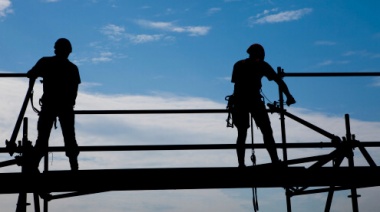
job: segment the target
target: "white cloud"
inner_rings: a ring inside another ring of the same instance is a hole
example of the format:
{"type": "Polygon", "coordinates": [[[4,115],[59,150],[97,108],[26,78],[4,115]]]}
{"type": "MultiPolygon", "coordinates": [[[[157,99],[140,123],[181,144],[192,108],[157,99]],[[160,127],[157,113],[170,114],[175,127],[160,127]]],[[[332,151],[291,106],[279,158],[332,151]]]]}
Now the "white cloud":
{"type": "MultiPolygon", "coordinates": [[[[164,40],[169,41],[174,40],[173,36],[162,34],[137,34],[127,33],[124,27],[113,24],[109,24],[101,28],[100,32],[105,35],[111,40],[119,42],[126,39],[130,42],[135,44],[139,44],[164,40]]],[[[207,35],[211,27],[199,26],[186,26],[184,27],[176,26],[170,22],[155,22],[144,20],[138,20],[136,23],[141,26],[150,28],[179,33],[186,33],[190,36],[200,36],[207,35]]],[[[110,61],[110,57],[100,57],[92,59],[97,62],[104,61],[110,61]]]]}
{"type": "Polygon", "coordinates": [[[145,20],[140,19],[136,21],[137,24],[144,27],[162,30],[165,31],[175,32],[180,33],[187,33],[191,36],[198,36],[207,35],[211,28],[212,27],[204,26],[178,26],[174,24],[171,22],[157,22],[145,20]]]}
{"type": "Polygon", "coordinates": [[[91,61],[95,63],[103,62],[107,62],[111,61],[113,57],[113,53],[109,52],[101,52],[99,56],[97,57],[92,58],[91,61]]]}
{"type": "Polygon", "coordinates": [[[106,35],[111,39],[114,40],[118,40],[122,39],[123,35],[125,31],[124,27],[119,26],[112,24],[108,24],[101,29],[101,33],[105,34],[106,35]]]}
{"type": "Polygon", "coordinates": [[[0,17],[4,17],[8,14],[13,12],[13,10],[11,8],[11,1],[9,0],[0,0],[0,17]]]}
{"type": "Polygon", "coordinates": [[[263,12],[256,15],[256,18],[260,18],[261,17],[270,14],[268,13],[272,13],[275,12],[279,10],[278,8],[274,8],[270,10],[264,10],[263,12]]]}
{"type": "Polygon", "coordinates": [[[140,35],[127,34],[126,37],[133,43],[137,44],[150,42],[162,40],[161,39],[164,37],[166,37],[162,34],[156,34],[152,35],[148,34],[138,34],[140,35]]]}
{"type": "MultiPolygon", "coordinates": [[[[167,36],[163,34],[134,34],[128,33],[126,32],[124,27],[123,26],[119,26],[112,24],[108,24],[101,29],[101,33],[105,35],[110,39],[118,42],[123,40],[126,39],[130,42],[136,44],[140,44],[149,42],[153,42],[161,40],[171,40],[172,38],[171,36],[167,36]]],[[[107,58],[102,58],[105,59],[107,58]]]]}
{"type": "Polygon", "coordinates": [[[304,16],[312,12],[312,8],[305,8],[297,10],[280,12],[275,14],[269,14],[277,11],[277,9],[271,10],[266,10],[262,13],[259,14],[254,17],[249,17],[250,24],[258,24],[275,23],[286,22],[298,20],[302,18],[304,16]]]}

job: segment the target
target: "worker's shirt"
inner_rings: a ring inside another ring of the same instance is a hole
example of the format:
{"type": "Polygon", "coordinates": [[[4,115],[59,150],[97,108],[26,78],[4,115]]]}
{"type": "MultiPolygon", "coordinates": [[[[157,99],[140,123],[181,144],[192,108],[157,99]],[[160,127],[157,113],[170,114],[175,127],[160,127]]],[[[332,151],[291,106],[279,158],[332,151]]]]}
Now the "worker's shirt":
{"type": "Polygon", "coordinates": [[[43,77],[43,91],[42,102],[44,105],[63,106],[67,105],[71,106],[75,106],[75,101],[77,96],[78,86],[81,82],[78,67],[66,58],[57,57],[58,56],[44,57],[39,60],[35,65],[26,75],[31,78],[43,77]]]}
{"type": "Polygon", "coordinates": [[[234,64],[231,82],[234,83],[234,97],[238,104],[244,104],[244,103],[260,101],[262,97],[260,91],[262,86],[261,79],[265,76],[269,81],[273,80],[278,76],[274,70],[267,62],[263,61],[257,61],[253,59],[247,58],[239,61],[234,64]]]}

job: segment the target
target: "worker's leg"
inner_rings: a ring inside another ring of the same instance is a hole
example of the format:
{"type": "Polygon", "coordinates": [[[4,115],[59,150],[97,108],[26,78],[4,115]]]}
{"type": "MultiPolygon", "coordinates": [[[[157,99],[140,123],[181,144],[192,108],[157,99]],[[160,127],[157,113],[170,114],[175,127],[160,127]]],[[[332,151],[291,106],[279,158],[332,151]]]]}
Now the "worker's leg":
{"type": "Polygon", "coordinates": [[[245,167],[245,147],[244,147],[247,135],[247,130],[249,127],[249,113],[245,111],[232,112],[233,122],[237,129],[238,133],[236,142],[237,146],[237,149],[236,149],[239,167],[245,167]]]}
{"type": "Polygon", "coordinates": [[[37,125],[38,134],[37,138],[32,155],[33,155],[33,159],[31,160],[32,168],[38,168],[40,161],[45,155],[48,151],[48,143],[51,131],[55,118],[55,113],[48,108],[45,108],[43,106],[39,114],[39,117],[37,125]]]}
{"type": "Polygon", "coordinates": [[[275,146],[275,142],[271,125],[269,117],[265,107],[264,103],[257,105],[254,112],[252,114],[256,124],[260,129],[263,135],[263,137],[264,143],[266,147],[272,162],[278,162],[279,160],[276,147],[275,146]]]}
{"type": "Polygon", "coordinates": [[[72,171],[73,170],[77,170],[78,168],[77,156],[79,155],[79,150],[75,134],[75,117],[74,112],[72,108],[66,108],[62,110],[61,110],[58,116],[59,118],[63,136],[64,137],[65,153],[66,155],[69,159],[72,171]]]}

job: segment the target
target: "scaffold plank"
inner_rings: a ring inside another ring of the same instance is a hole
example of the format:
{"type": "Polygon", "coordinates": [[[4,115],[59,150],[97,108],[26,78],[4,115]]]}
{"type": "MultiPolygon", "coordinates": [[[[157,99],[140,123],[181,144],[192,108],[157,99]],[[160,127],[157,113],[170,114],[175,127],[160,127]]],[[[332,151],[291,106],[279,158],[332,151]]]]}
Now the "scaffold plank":
{"type": "Polygon", "coordinates": [[[361,187],[380,186],[380,167],[341,167],[337,168],[329,167],[316,168],[311,170],[303,167],[297,167],[279,168],[268,165],[243,168],[228,167],[192,168],[165,168],[143,169],[126,169],[80,170],[76,172],[68,171],[50,171],[39,174],[33,175],[22,173],[0,173],[0,181],[4,183],[0,188],[0,194],[25,192],[30,193],[41,191],[56,192],[69,192],[76,191],[87,192],[110,191],[133,190],[160,190],[183,189],[208,189],[219,188],[284,187],[289,187],[306,186],[310,187],[329,186],[361,187]]]}

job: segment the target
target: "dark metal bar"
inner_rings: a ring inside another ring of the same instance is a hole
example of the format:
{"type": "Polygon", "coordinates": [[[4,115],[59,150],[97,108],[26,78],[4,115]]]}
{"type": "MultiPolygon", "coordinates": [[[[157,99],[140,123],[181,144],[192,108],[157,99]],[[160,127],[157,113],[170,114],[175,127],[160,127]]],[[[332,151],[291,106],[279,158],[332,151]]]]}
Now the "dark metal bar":
{"type": "MultiPolygon", "coordinates": [[[[329,189],[327,198],[325,206],[325,212],[330,211],[333,198],[334,193],[336,190],[335,186],[333,184],[329,189]]],[[[344,157],[340,156],[342,157],[340,157],[336,159],[335,158],[335,163],[332,165],[337,168],[341,165],[341,164],[344,158],[344,157]]]]}
{"type": "MultiPolygon", "coordinates": [[[[301,191],[296,191],[292,193],[292,196],[306,195],[308,194],[325,193],[330,191],[330,187],[326,187],[328,188],[323,188],[313,189],[301,191]]],[[[348,190],[351,188],[347,187],[335,186],[334,189],[336,191],[348,190]]],[[[328,207],[325,211],[329,211],[328,207]]],[[[364,187],[359,187],[362,188],[366,188],[364,187]]]]}
{"type": "MultiPolygon", "coordinates": [[[[279,88],[279,94],[280,114],[281,133],[282,145],[283,143],[285,147],[286,141],[285,115],[284,115],[283,111],[285,111],[284,109],[284,105],[283,90],[282,92],[280,85],[279,88]]],[[[283,155],[283,159],[286,163],[287,159],[287,149],[284,147],[282,149],[283,155]]],[[[277,67],[277,74],[281,76],[283,72],[283,70],[281,67],[277,67]]]]}
{"type": "MultiPolygon", "coordinates": [[[[125,145],[103,146],[79,146],[80,151],[88,151],[86,152],[95,151],[152,151],[156,150],[160,151],[167,150],[219,150],[236,149],[236,144],[187,144],[189,145],[183,144],[185,145],[125,145]]],[[[315,142],[313,143],[298,143],[276,144],[276,148],[283,148],[285,147],[289,149],[294,148],[336,148],[337,145],[327,142],[315,142]]],[[[263,149],[267,147],[262,143],[256,144],[246,144],[243,146],[247,149],[252,148],[263,149]]],[[[374,147],[380,147],[380,142],[373,141],[375,142],[361,142],[360,145],[374,147]]],[[[49,152],[60,152],[64,151],[64,147],[56,146],[49,146],[49,152]]],[[[16,164],[16,160],[13,159],[8,161],[0,162],[0,167],[10,165],[16,164]]],[[[7,153],[6,148],[0,148],[0,153],[7,153]]],[[[358,145],[353,144],[354,148],[358,145]]]]}
{"type": "Polygon", "coordinates": [[[87,195],[92,194],[100,193],[109,192],[109,190],[106,190],[102,191],[97,191],[83,192],[77,191],[79,192],[73,192],[61,194],[55,195],[54,194],[51,198],[51,200],[67,198],[72,197],[87,195]]]}
{"type": "MultiPolygon", "coordinates": [[[[25,191],[21,191],[18,196],[18,200],[16,210],[16,212],[26,212],[27,210],[27,194],[25,191]]],[[[22,144],[22,148],[24,148],[27,144],[24,142],[27,141],[27,123],[27,118],[24,118],[23,125],[23,133],[22,144]]],[[[25,174],[26,173],[26,169],[24,165],[22,163],[21,172],[25,174]]],[[[27,179],[22,179],[25,180],[27,179]]]]}
{"type": "Polygon", "coordinates": [[[37,193],[33,193],[34,204],[35,212],[40,212],[40,208],[39,195],[37,193]]]}
{"type": "Polygon", "coordinates": [[[3,167],[17,164],[17,160],[15,159],[11,159],[13,160],[9,160],[0,162],[0,167],[3,167]]]}
{"type": "Polygon", "coordinates": [[[337,143],[340,139],[339,137],[324,130],[302,119],[286,111],[282,112],[288,117],[306,126],[311,129],[312,129],[317,132],[318,132],[323,135],[331,139],[333,141],[331,142],[337,143]]]}
{"type": "MultiPolygon", "coordinates": [[[[349,77],[368,76],[380,76],[380,72],[313,72],[294,72],[292,73],[283,73],[284,78],[285,77],[349,77]]],[[[27,73],[0,73],[0,77],[27,77],[27,73]]]]}
{"type": "Polygon", "coordinates": [[[27,74],[25,73],[0,73],[0,77],[27,77],[27,74]]]}
{"type": "Polygon", "coordinates": [[[323,160],[330,156],[329,154],[325,154],[327,155],[322,155],[306,157],[302,158],[287,160],[285,163],[288,165],[300,164],[305,163],[316,161],[323,160]]]}
{"type": "Polygon", "coordinates": [[[368,76],[380,76],[380,72],[331,72],[309,73],[303,73],[299,72],[301,73],[283,73],[283,76],[286,77],[349,77],[368,76]]]}
{"type": "MultiPolygon", "coordinates": [[[[355,186],[352,186],[351,189],[351,195],[353,212],[358,212],[359,210],[358,203],[358,199],[357,190],[355,186]]],[[[352,135],[350,130],[350,126],[349,115],[347,114],[345,114],[346,135],[347,142],[352,143],[352,135]]],[[[355,168],[354,161],[354,154],[351,148],[351,154],[348,158],[349,168],[353,170],[355,168]]],[[[352,177],[349,175],[345,177],[348,178],[352,177]]]]}
{"type": "MultiPolygon", "coordinates": [[[[190,144],[188,145],[141,145],[111,146],[80,146],[79,149],[81,151],[153,151],[157,150],[161,151],[166,150],[219,150],[236,149],[236,144],[190,144]]],[[[335,148],[336,146],[330,143],[290,143],[286,144],[276,144],[276,148],[284,148],[282,147],[291,148],[321,148],[326,147],[331,148],[335,148]]],[[[257,148],[258,149],[264,149],[267,147],[262,143],[260,144],[246,144],[243,146],[247,149],[257,148]]],[[[49,147],[49,152],[55,152],[64,151],[64,147],[49,147]]],[[[380,147],[380,141],[379,144],[380,147]]]]}
{"type": "Polygon", "coordinates": [[[77,114],[105,114],[169,114],[190,113],[226,113],[229,111],[225,109],[162,109],[160,110],[78,110],[74,111],[76,115],[77,114]]]}
{"type": "Polygon", "coordinates": [[[366,160],[369,164],[371,166],[375,167],[377,166],[375,162],[370,155],[366,149],[359,141],[356,140],[352,141],[356,144],[366,160]]]}
{"type": "MultiPolygon", "coordinates": [[[[284,111],[284,104],[283,91],[280,86],[278,86],[279,96],[280,114],[281,134],[282,144],[286,144],[285,116],[283,112],[284,111]]],[[[287,194],[289,193],[289,189],[287,186],[285,189],[286,198],[287,212],[291,212],[292,211],[291,206],[291,197],[287,194]]],[[[287,154],[287,150],[284,146],[282,149],[283,155],[283,161],[286,163],[288,159],[287,154]]],[[[277,67],[277,73],[279,76],[283,76],[284,71],[283,70],[281,67],[277,67]]]]}
{"type": "Polygon", "coordinates": [[[3,185],[0,192],[4,194],[11,193],[17,193],[21,190],[28,192],[40,191],[53,192],[73,192],[77,191],[86,192],[140,190],[160,190],[183,189],[203,189],[226,188],[250,188],[255,187],[259,188],[278,187],[293,187],[308,186],[306,187],[338,186],[351,187],[380,186],[380,167],[339,167],[321,167],[314,169],[306,169],[303,167],[294,167],[282,168],[271,166],[255,166],[243,169],[236,167],[229,167],[181,168],[128,169],[104,170],[80,170],[76,172],[70,171],[51,171],[35,175],[24,175],[20,173],[4,173],[0,174],[0,182],[9,182],[3,185]],[[96,182],[96,186],[90,179],[96,176],[102,181],[96,182]],[[146,176],[155,176],[147,179],[146,176]],[[355,175],[351,173],[362,173],[355,175]],[[21,179],[28,179],[26,182],[21,179]],[[280,175],[272,173],[281,173],[280,175]]]}

